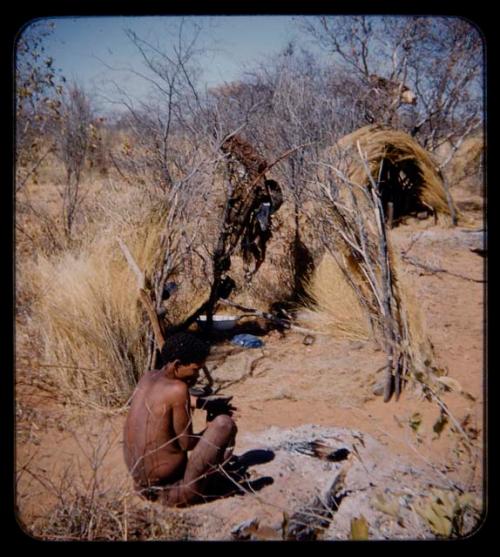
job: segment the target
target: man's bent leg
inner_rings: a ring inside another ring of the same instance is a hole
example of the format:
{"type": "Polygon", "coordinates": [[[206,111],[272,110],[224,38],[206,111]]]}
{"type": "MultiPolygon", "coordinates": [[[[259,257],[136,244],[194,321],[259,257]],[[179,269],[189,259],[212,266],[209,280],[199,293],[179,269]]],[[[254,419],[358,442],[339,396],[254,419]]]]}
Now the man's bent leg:
{"type": "Polygon", "coordinates": [[[165,489],[161,496],[163,504],[170,506],[182,506],[202,501],[208,476],[216,471],[218,466],[224,461],[226,448],[234,443],[237,427],[233,420],[228,415],[219,415],[209,424],[207,429],[190,455],[183,480],[165,489]]]}
{"type": "Polygon", "coordinates": [[[188,483],[196,480],[207,473],[213,471],[217,466],[223,462],[226,457],[226,449],[234,444],[237,428],[235,423],[232,418],[226,415],[219,415],[209,424],[207,429],[190,455],[184,476],[184,482],[188,483]]]}

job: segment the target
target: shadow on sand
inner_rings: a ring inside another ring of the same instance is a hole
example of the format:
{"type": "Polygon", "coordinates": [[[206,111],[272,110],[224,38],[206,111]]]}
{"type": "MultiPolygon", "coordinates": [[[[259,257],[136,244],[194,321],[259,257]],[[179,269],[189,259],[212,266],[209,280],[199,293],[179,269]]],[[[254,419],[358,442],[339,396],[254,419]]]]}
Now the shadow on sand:
{"type": "Polygon", "coordinates": [[[243,495],[249,492],[253,493],[275,482],[271,476],[263,476],[252,479],[248,470],[249,467],[269,462],[274,459],[275,454],[272,450],[256,449],[247,452],[239,456],[232,456],[226,464],[224,464],[221,471],[213,475],[205,492],[211,494],[205,497],[209,501],[236,495],[243,495]]]}

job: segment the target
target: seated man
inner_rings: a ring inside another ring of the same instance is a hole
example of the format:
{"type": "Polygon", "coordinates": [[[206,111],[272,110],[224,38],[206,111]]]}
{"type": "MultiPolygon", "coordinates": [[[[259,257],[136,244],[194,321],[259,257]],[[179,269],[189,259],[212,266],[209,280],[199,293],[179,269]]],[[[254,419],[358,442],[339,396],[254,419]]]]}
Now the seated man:
{"type": "Polygon", "coordinates": [[[209,495],[210,481],[217,473],[218,466],[230,456],[237,429],[233,419],[225,413],[217,415],[207,425],[206,430],[193,435],[191,398],[188,390],[195,382],[209,352],[209,344],[188,333],[177,333],[168,338],[162,350],[163,368],[145,373],[140,380],[133,395],[124,430],[124,456],[138,492],[148,499],[161,501],[165,506],[184,506],[203,501],[205,495],[209,495]]]}

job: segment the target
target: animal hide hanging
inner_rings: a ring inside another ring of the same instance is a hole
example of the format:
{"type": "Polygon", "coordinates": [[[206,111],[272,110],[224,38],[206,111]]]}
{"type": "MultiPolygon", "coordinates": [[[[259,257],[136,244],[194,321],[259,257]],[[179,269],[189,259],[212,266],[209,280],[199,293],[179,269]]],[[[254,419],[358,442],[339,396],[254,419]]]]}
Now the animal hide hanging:
{"type": "Polygon", "coordinates": [[[271,236],[271,217],[279,208],[283,201],[281,189],[278,183],[273,180],[266,180],[264,173],[268,165],[267,161],[258,154],[252,145],[236,135],[231,137],[223,143],[221,148],[228,158],[230,189],[230,194],[227,201],[227,211],[225,217],[224,228],[226,232],[220,250],[223,260],[230,256],[239,244],[241,249],[246,279],[250,281],[265,259],[266,246],[271,236]]]}

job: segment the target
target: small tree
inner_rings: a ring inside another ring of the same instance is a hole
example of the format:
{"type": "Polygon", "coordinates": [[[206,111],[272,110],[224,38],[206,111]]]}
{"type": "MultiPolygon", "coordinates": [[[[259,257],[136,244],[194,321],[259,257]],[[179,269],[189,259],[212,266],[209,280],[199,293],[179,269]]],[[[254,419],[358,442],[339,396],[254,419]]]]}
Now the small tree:
{"type": "Polygon", "coordinates": [[[16,52],[16,176],[17,180],[16,191],[20,190],[30,178],[36,180],[37,171],[43,161],[54,148],[54,144],[52,135],[54,127],[60,116],[63,77],[59,77],[53,63],[53,59],[45,54],[45,42],[52,32],[54,25],[42,21],[33,23],[24,29],[18,38],[16,52]]]}
{"type": "Polygon", "coordinates": [[[188,173],[195,162],[200,145],[206,143],[202,101],[196,85],[198,69],[196,59],[199,52],[197,42],[201,29],[195,24],[189,28],[183,20],[176,28],[173,24],[165,33],[170,42],[166,44],[156,44],[138,36],[132,29],[125,32],[142,57],[143,69],[129,69],[131,73],[149,83],[151,87],[150,95],[134,102],[125,90],[116,85],[120,101],[127,110],[125,118],[127,133],[120,150],[113,152],[113,159],[122,174],[133,176],[135,182],[164,193],[171,189],[177,180],[188,173]]]}
{"type": "Polygon", "coordinates": [[[63,102],[62,117],[58,145],[58,151],[64,166],[66,175],[64,183],[60,186],[59,191],[62,201],[62,213],[64,229],[67,239],[71,239],[76,215],[83,199],[81,186],[82,176],[90,147],[93,128],[94,112],[88,95],[80,85],[73,83],[69,88],[63,102]]]}
{"type": "Polygon", "coordinates": [[[452,145],[462,140],[482,124],[483,104],[483,46],[480,34],[470,23],[459,18],[419,18],[416,22],[415,40],[408,50],[408,62],[409,70],[419,101],[418,119],[412,129],[412,134],[417,136],[428,150],[433,151],[446,141],[451,141],[452,145]]]}
{"type": "Polygon", "coordinates": [[[52,32],[54,24],[42,21],[35,21],[22,30],[17,39],[15,60],[16,82],[15,96],[16,102],[16,121],[15,126],[16,148],[16,230],[22,234],[22,238],[30,242],[31,248],[46,250],[51,253],[62,246],[57,230],[57,223],[41,197],[33,197],[30,189],[25,186],[30,182],[37,183],[41,165],[56,148],[56,131],[60,126],[64,77],[60,76],[54,66],[52,58],[46,55],[45,45],[52,32]]]}

